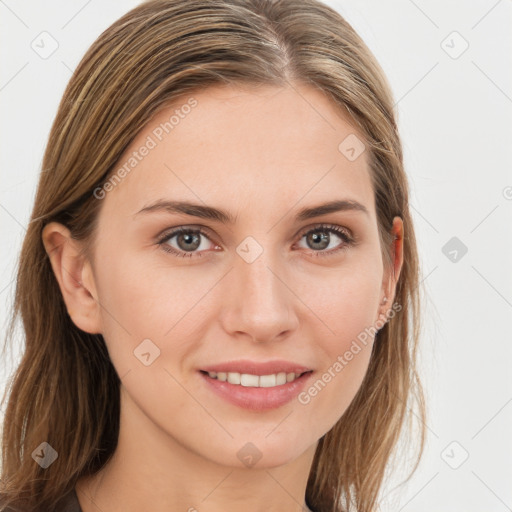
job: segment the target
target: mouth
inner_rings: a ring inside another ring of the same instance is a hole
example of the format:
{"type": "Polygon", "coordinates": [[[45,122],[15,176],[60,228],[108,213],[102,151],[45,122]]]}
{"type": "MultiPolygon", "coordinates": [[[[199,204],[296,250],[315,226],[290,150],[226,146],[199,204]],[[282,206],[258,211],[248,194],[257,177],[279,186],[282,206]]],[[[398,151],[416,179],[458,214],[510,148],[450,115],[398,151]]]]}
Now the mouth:
{"type": "Polygon", "coordinates": [[[261,412],[279,408],[292,401],[304,388],[313,375],[313,369],[296,369],[296,371],[270,373],[266,372],[250,373],[245,373],[230,371],[199,370],[199,374],[206,386],[206,389],[230,404],[243,409],[261,412]]]}
{"type": "Polygon", "coordinates": [[[215,379],[222,382],[227,382],[233,385],[246,387],[267,388],[272,388],[284,385],[293,382],[308,373],[312,373],[312,370],[304,371],[300,373],[290,372],[291,373],[282,372],[265,375],[257,375],[248,373],[228,372],[209,372],[201,370],[202,373],[212,379],[215,379]]]}

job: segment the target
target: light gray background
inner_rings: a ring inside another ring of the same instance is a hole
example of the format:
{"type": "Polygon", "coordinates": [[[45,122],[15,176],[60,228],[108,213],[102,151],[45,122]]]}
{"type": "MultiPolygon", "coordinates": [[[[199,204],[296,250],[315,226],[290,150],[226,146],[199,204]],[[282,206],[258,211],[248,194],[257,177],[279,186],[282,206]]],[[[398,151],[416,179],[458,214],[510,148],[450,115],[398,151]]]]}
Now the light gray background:
{"type": "MultiPolygon", "coordinates": [[[[512,509],[512,381],[511,376],[512,342],[508,322],[512,316],[511,239],[512,211],[512,90],[511,53],[512,0],[484,0],[472,1],[353,0],[325,2],[337,9],[357,30],[381,63],[394,91],[412,194],[411,199],[420,249],[425,296],[422,367],[429,408],[427,449],[419,469],[404,486],[397,474],[388,481],[383,492],[385,511],[424,512],[500,512],[512,509]],[[461,244],[468,248],[463,256],[461,244]]],[[[116,19],[139,3],[134,0],[26,1],[0,0],[0,37],[1,41],[0,94],[1,117],[0,190],[0,282],[1,324],[4,328],[12,296],[15,265],[31,209],[45,145],[60,99],[75,66],[96,37],[116,19]],[[59,46],[48,58],[42,58],[30,45],[42,52],[50,50],[53,38],[59,46]]],[[[15,354],[0,365],[1,390],[20,355],[15,354]]]]}

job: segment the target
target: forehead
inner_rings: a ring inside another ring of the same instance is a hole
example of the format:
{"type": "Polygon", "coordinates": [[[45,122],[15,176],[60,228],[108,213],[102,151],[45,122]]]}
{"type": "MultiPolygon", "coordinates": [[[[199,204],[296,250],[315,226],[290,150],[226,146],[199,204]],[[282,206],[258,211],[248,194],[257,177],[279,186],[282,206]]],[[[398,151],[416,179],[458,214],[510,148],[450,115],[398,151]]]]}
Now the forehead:
{"type": "Polygon", "coordinates": [[[233,213],[254,207],[256,211],[270,210],[274,219],[280,209],[285,211],[300,201],[302,206],[324,200],[350,198],[362,203],[374,215],[373,194],[368,166],[368,151],[364,150],[363,137],[331,101],[320,91],[310,86],[277,87],[223,86],[213,86],[183,97],[156,115],[138,135],[113,170],[124,168],[123,179],[106,195],[109,208],[126,215],[133,214],[150,202],[160,199],[190,200],[232,209],[233,213]],[[346,152],[348,146],[354,146],[357,158],[346,152]]]}

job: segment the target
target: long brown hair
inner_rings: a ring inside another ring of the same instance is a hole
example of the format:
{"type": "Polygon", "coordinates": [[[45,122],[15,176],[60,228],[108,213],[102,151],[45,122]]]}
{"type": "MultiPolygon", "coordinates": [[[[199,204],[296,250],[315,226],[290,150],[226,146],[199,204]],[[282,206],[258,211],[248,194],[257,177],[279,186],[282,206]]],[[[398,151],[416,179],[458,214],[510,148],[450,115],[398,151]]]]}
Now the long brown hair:
{"type": "Polygon", "coordinates": [[[369,512],[375,509],[387,466],[407,419],[411,420],[411,399],[415,399],[420,425],[415,471],[423,451],[425,406],[416,363],[420,325],[419,266],[415,236],[408,201],[408,186],[390,89],[382,70],[365,44],[338,12],[316,0],[152,0],[141,4],[104,31],[86,53],[67,86],[50,133],[31,218],[20,255],[12,317],[7,339],[13,339],[15,319],[21,316],[25,337],[25,351],[2,401],[8,396],[2,440],[2,493],[4,505],[21,506],[26,510],[52,510],[80,477],[99,471],[116,449],[120,407],[120,380],[109,358],[103,337],[82,332],[70,319],[41,238],[42,228],[53,220],[68,226],[74,238],[92,244],[100,203],[92,192],[107,180],[125,150],[152,116],[182,96],[215,84],[236,84],[285,86],[300,82],[318,88],[346,115],[366,138],[384,261],[389,267],[392,219],[400,215],[404,224],[403,266],[397,283],[395,300],[402,310],[378,331],[368,369],[358,393],[336,425],[320,439],[307,484],[306,501],[316,512],[339,512],[354,507],[361,512],[369,512]],[[45,470],[30,455],[45,441],[59,453],[57,459],[45,470]]]}

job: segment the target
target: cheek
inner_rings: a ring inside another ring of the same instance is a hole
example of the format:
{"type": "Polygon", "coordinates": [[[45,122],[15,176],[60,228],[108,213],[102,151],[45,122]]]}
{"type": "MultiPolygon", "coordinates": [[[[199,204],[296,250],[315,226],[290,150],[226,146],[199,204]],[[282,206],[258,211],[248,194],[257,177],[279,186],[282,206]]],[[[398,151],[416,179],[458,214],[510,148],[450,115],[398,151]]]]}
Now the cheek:
{"type": "Polygon", "coordinates": [[[327,334],[323,348],[332,358],[347,349],[344,347],[361,332],[373,325],[377,318],[382,281],[381,267],[378,260],[365,261],[361,258],[353,264],[344,266],[323,276],[308,276],[301,286],[304,299],[313,312],[325,325],[327,334]]]}
{"type": "Polygon", "coordinates": [[[370,340],[365,343],[358,342],[345,344],[340,342],[339,346],[340,350],[336,351],[336,357],[327,361],[325,365],[317,372],[315,378],[311,380],[309,385],[298,397],[298,401],[307,413],[302,415],[305,429],[318,429],[318,418],[321,418],[321,425],[322,433],[329,431],[345,413],[359,390],[367,370],[374,340],[370,340]],[[348,350],[343,351],[341,345],[348,350]]]}
{"type": "Polygon", "coordinates": [[[141,366],[141,362],[136,358],[139,351],[146,354],[149,350],[151,358],[156,357],[151,367],[155,367],[171,360],[181,361],[189,351],[193,350],[195,344],[191,342],[190,330],[197,324],[199,307],[197,307],[205,293],[215,283],[215,276],[209,276],[191,267],[188,271],[183,267],[174,268],[157,263],[148,264],[148,258],[143,259],[125,252],[122,257],[116,258],[113,250],[109,257],[105,256],[101,259],[102,263],[97,270],[97,287],[103,326],[103,334],[106,341],[111,359],[120,376],[141,366]],[[169,342],[173,339],[171,355],[169,353],[169,342]]]}
{"type": "Polygon", "coordinates": [[[373,345],[381,283],[378,261],[374,261],[373,271],[364,270],[370,268],[362,264],[339,272],[337,276],[332,278],[330,286],[324,286],[308,297],[315,306],[314,312],[328,328],[326,336],[317,336],[317,352],[321,357],[316,377],[298,400],[307,408],[321,410],[328,425],[333,426],[346,410],[355,396],[363,380],[367,370],[373,345]]]}
{"type": "Polygon", "coordinates": [[[307,410],[314,411],[304,417],[304,421],[309,424],[309,428],[313,429],[317,427],[315,418],[322,417],[322,426],[325,432],[331,429],[345,412],[356,395],[362,383],[368,368],[374,341],[373,316],[370,312],[374,306],[371,293],[365,294],[360,290],[362,294],[358,299],[339,298],[333,305],[337,307],[332,310],[332,315],[326,317],[326,322],[335,333],[327,336],[317,337],[317,354],[321,354],[315,377],[311,380],[309,385],[298,398],[299,403],[307,410]]]}
{"type": "Polygon", "coordinates": [[[151,334],[162,338],[201,298],[207,289],[212,278],[205,272],[200,271],[198,267],[188,269],[183,266],[172,267],[164,264],[165,258],[160,259],[154,254],[149,258],[126,253],[115,264],[115,257],[105,261],[98,272],[98,290],[100,302],[106,308],[102,312],[104,321],[107,325],[120,324],[128,331],[137,336],[147,336],[151,334]]]}

